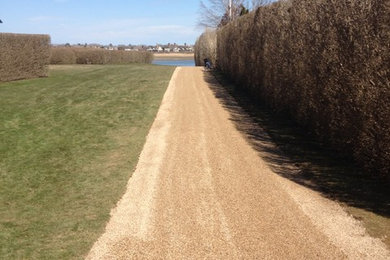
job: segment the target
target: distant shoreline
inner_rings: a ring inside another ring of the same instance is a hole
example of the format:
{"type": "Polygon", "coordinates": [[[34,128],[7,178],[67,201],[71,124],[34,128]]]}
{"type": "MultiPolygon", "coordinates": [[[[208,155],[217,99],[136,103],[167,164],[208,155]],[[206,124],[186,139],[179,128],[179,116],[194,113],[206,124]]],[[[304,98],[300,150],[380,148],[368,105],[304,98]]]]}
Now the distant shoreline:
{"type": "Polygon", "coordinates": [[[194,53],[154,53],[154,60],[189,60],[194,59],[194,53]]]}

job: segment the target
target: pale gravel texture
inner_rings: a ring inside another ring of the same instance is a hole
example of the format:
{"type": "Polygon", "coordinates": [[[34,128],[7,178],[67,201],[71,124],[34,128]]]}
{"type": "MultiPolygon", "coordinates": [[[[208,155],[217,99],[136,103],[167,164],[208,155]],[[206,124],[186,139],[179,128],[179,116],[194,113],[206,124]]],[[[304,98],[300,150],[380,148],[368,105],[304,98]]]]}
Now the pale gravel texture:
{"type": "Polygon", "coordinates": [[[230,116],[215,97],[203,77],[202,68],[177,68],[173,76],[142,152],[135,172],[129,181],[126,193],[113,211],[105,232],[92,248],[86,259],[238,259],[339,259],[348,258],[389,259],[389,253],[381,241],[368,236],[360,224],[345,213],[339,205],[322,197],[315,192],[280,177],[272,172],[266,163],[237,130],[230,120],[230,116]]]}

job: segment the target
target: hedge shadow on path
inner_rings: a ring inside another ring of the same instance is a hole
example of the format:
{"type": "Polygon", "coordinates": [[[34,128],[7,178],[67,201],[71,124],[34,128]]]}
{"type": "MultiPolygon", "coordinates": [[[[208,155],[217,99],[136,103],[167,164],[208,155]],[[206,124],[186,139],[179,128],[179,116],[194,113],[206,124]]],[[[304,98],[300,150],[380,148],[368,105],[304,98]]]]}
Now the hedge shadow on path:
{"type": "Polygon", "coordinates": [[[214,94],[228,111],[236,127],[246,138],[252,146],[269,165],[274,172],[299,184],[319,192],[326,197],[354,207],[361,208],[385,217],[390,217],[390,183],[367,174],[362,170],[356,167],[350,159],[341,157],[335,152],[313,138],[309,133],[298,126],[284,115],[274,113],[263,105],[256,101],[247,93],[237,88],[217,72],[205,72],[204,77],[214,94]]]}

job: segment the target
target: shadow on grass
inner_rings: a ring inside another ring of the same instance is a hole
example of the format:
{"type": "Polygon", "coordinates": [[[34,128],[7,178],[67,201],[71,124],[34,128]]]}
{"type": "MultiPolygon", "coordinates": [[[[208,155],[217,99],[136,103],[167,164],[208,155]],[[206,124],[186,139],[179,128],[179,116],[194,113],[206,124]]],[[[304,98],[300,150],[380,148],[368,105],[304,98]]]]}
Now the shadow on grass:
{"type": "Polygon", "coordinates": [[[263,105],[256,101],[247,93],[239,89],[229,82],[218,72],[209,72],[204,74],[205,79],[209,84],[214,94],[228,111],[236,127],[267,162],[274,172],[295,182],[322,193],[326,197],[351,206],[364,209],[386,217],[390,217],[390,184],[383,180],[379,180],[367,174],[352,163],[349,159],[341,157],[334,151],[327,148],[310,136],[290,119],[285,116],[274,113],[263,105]]]}

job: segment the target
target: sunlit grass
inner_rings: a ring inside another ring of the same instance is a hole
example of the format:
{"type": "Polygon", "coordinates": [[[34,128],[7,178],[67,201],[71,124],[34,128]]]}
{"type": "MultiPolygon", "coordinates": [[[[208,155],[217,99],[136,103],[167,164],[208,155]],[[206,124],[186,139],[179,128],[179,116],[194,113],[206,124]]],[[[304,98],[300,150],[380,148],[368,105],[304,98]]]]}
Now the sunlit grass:
{"type": "Polygon", "coordinates": [[[103,231],[111,209],[123,194],[127,181],[133,170],[174,68],[148,65],[126,65],[122,66],[59,66],[51,68],[49,78],[20,81],[0,84],[0,250],[0,258],[42,258],[51,259],[78,258],[84,256],[97,238],[103,231]]]}

